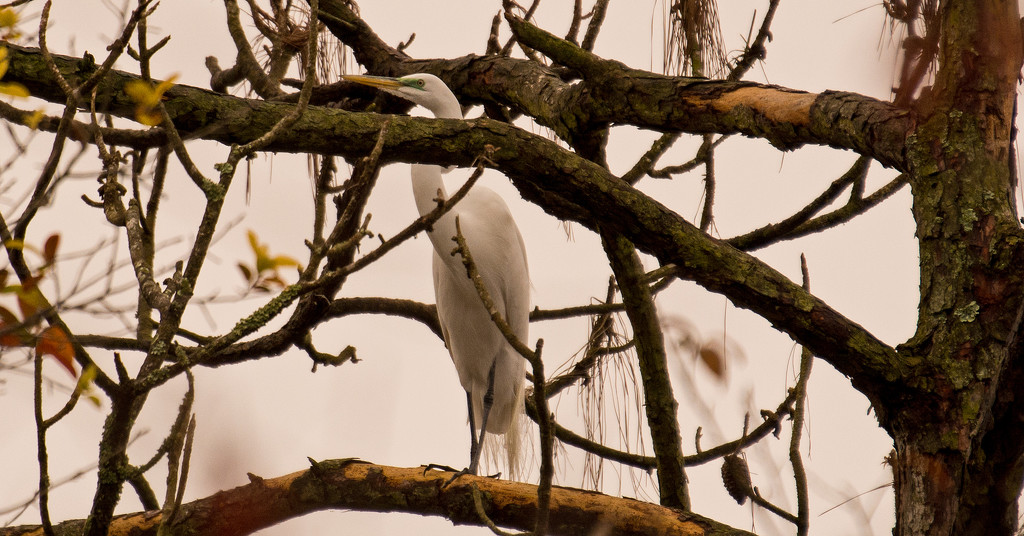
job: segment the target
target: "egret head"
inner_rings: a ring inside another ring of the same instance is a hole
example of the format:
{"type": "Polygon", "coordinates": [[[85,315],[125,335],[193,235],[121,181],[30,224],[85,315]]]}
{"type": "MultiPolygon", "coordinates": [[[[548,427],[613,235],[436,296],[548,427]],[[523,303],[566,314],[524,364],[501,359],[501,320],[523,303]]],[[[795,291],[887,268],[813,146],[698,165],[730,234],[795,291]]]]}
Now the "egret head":
{"type": "Polygon", "coordinates": [[[343,79],[348,81],[379,88],[426,108],[439,118],[462,118],[462,111],[457,99],[444,82],[434,75],[426,73],[419,73],[399,78],[357,75],[343,75],[343,79]]]}

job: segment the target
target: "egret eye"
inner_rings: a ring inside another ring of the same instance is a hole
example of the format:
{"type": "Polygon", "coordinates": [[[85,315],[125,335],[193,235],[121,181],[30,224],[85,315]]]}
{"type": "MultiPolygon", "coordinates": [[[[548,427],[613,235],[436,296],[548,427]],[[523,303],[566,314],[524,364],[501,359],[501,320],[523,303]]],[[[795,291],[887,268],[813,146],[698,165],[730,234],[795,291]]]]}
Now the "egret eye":
{"type": "Polygon", "coordinates": [[[416,79],[415,82],[416,86],[420,88],[423,88],[425,85],[425,81],[422,79],[416,79]]]}

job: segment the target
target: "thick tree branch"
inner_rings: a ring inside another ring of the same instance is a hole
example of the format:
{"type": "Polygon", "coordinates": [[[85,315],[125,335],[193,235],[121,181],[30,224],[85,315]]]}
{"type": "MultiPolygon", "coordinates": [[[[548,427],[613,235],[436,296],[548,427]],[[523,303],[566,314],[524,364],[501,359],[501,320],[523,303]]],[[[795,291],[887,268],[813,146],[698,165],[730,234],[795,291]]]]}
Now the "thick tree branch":
{"type": "Polygon", "coordinates": [[[661,504],[689,510],[691,504],[684,464],[678,420],[678,405],[674,396],[669,375],[662,329],[649,287],[641,279],[643,268],[640,259],[631,242],[620,235],[606,231],[603,226],[601,232],[602,243],[616,278],[637,343],[636,350],[644,394],[644,407],[658,465],[658,476],[661,504]]]}
{"type": "Polygon", "coordinates": [[[881,101],[849,93],[827,92],[818,95],[758,84],[667,76],[631,69],[618,62],[606,60],[515,17],[506,17],[518,40],[541,51],[557,62],[584,75],[584,83],[569,85],[549,68],[533,61],[500,56],[469,55],[452,59],[414,60],[383,43],[341,0],[326,0],[321,3],[321,19],[336,36],[352,48],[358,61],[372,74],[395,76],[428,71],[444,79],[464,104],[481,103],[502,105],[526,113],[567,141],[603,123],[629,124],[655,130],[697,133],[736,133],[763,138],[782,149],[793,149],[807,142],[851,149],[904,171],[903,141],[915,122],[910,112],[881,101]]]}
{"type": "MultiPolygon", "coordinates": [[[[904,169],[904,139],[914,123],[912,115],[889,104],[856,94],[829,91],[816,94],[744,82],[731,82],[664,76],[632,69],[591,55],[588,60],[603,62],[589,69],[602,74],[590,84],[567,85],[547,70],[526,69],[519,60],[494,56],[404,63],[399,74],[421,70],[462,72],[474,82],[453,83],[453,89],[471,98],[483,96],[520,109],[532,102],[526,112],[567,139],[573,139],[576,124],[597,125],[604,123],[632,124],[643,128],[701,133],[734,133],[763,138],[780,148],[792,149],[808,143],[851,149],[900,170],[904,169]],[[509,103],[509,95],[520,95],[509,103]]],[[[165,107],[178,129],[196,136],[231,143],[251,141],[270,128],[290,107],[284,104],[238,99],[178,84],[167,92],[165,107]]],[[[12,66],[4,79],[22,83],[38,98],[61,103],[65,100],[36,50],[9,45],[12,66]]],[[[138,77],[114,70],[99,86],[96,109],[123,117],[133,117],[136,104],[121,91],[125,83],[138,77]]],[[[73,84],[91,72],[90,66],[75,58],[53,55],[57,68],[73,84]]],[[[266,147],[272,151],[297,151],[301,141],[310,146],[299,121],[292,135],[266,147]]],[[[314,152],[332,153],[313,146],[314,152]]]]}
{"type": "MultiPolygon", "coordinates": [[[[537,486],[465,474],[448,486],[444,486],[452,474],[438,471],[424,471],[422,467],[399,468],[345,460],[314,462],[310,469],[267,480],[250,474],[251,483],[182,505],[171,529],[178,534],[240,536],[315,511],[329,509],[412,513],[446,518],[457,524],[482,524],[473,506],[471,487],[480,489],[488,516],[500,525],[530,530],[534,521],[537,486]]],[[[551,534],[592,534],[597,529],[620,535],[660,535],[665,534],[722,536],[751,534],[691,513],[686,513],[645,502],[556,486],[551,495],[551,534]]],[[[137,536],[155,536],[162,519],[160,512],[140,512],[114,517],[110,534],[133,534],[137,536]]],[[[0,536],[25,536],[42,534],[38,526],[0,527],[0,536]]],[[[54,526],[59,534],[80,532],[83,521],[74,520],[54,526]]]]}
{"type": "Polygon", "coordinates": [[[853,150],[902,170],[904,163],[904,140],[915,124],[912,113],[886,103],[854,94],[827,91],[817,95],[779,87],[732,81],[726,82],[695,78],[663,76],[630,68],[618,62],[604,59],[517,18],[506,16],[511,27],[522,42],[543,52],[556,62],[581,73],[584,84],[550,84],[545,100],[552,108],[571,115],[571,124],[630,124],[644,128],[695,133],[736,133],[765,139],[780,149],[791,150],[808,142],[853,150]]]}

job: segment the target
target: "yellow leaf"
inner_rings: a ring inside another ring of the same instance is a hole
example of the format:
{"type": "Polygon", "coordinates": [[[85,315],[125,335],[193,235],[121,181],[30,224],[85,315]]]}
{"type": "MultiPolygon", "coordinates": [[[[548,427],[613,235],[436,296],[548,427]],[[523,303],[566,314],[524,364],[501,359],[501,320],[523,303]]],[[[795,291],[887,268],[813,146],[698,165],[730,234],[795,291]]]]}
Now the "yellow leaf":
{"type": "Polygon", "coordinates": [[[258,240],[258,235],[252,230],[247,230],[247,238],[250,246],[254,253],[258,255],[262,248],[258,240]]]}
{"type": "Polygon", "coordinates": [[[0,28],[12,28],[18,23],[18,15],[12,8],[4,7],[0,9],[0,28]]]}
{"type": "Polygon", "coordinates": [[[261,273],[265,270],[269,269],[273,267],[273,262],[269,254],[269,247],[266,245],[259,242],[258,237],[254,231],[249,230],[247,235],[249,243],[255,255],[255,268],[257,273],[261,273]]]}
{"type": "Polygon", "coordinates": [[[155,110],[145,108],[140,106],[136,110],[136,120],[142,124],[151,127],[161,125],[164,116],[155,110]]]}
{"type": "Polygon", "coordinates": [[[152,86],[149,83],[142,80],[134,80],[125,84],[124,89],[125,93],[134,101],[138,104],[144,104],[142,105],[153,103],[152,97],[154,93],[152,86]]]}
{"type": "Polygon", "coordinates": [[[45,115],[42,109],[38,109],[24,119],[24,125],[34,130],[37,129],[39,124],[45,115]]]}
{"type": "Polygon", "coordinates": [[[0,82],[0,94],[10,95],[16,97],[25,98],[30,96],[30,93],[24,85],[16,82],[0,82]]]}
{"type": "Polygon", "coordinates": [[[51,326],[42,331],[38,337],[36,345],[36,352],[40,354],[52,356],[74,376],[77,376],[74,365],[74,349],[67,334],[59,326],[51,326]]]}
{"type": "Polygon", "coordinates": [[[300,265],[298,261],[288,256],[280,255],[273,257],[272,263],[274,267],[291,266],[299,267],[300,265]]]}
{"type": "Polygon", "coordinates": [[[151,126],[159,125],[163,119],[162,114],[156,110],[162,98],[164,93],[173,86],[173,82],[178,78],[178,74],[174,74],[154,88],[151,83],[141,80],[134,80],[124,85],[124,92],[138,105],[136,109],[136,120],[144,125],[151,126]]]}
{"type": "Polygon", "coordinates": [[[97,369],[95,366],[90,364],[83,371],[80,377],[76,388],[80,390],[87,388],[89,383],[93,381],[97,375],[97,369]]]}
{"type": "Polygon", "coordinates": [[[160,82],[154,90],[158,97],[162,97],[165,92],[170,89],[174,85],[174,81],[178,78],[179,74],[175,74],[170,76],[167,80],[160,82]]]}
{"type": "Polygon", "coordinates": [[[91,386],[98,372],[96,366],[91,364],[84,368],[80,376],[76,385],[75,392],[77,394],[83,395],[97,406],[100,406],[100,401],[91,391],[91,386]]]}
{"type": "Polygon", "coordinates": [[[125,84],[124,89],[125,93],[138,104],[149,107],[154,107],[159,103],[162,98],[163,94],[173,86],[173,82],[179,77],[176,73],[163,82],[161,81],[155,89],[150,82],[142,80],[134,80],[125,84]]]}

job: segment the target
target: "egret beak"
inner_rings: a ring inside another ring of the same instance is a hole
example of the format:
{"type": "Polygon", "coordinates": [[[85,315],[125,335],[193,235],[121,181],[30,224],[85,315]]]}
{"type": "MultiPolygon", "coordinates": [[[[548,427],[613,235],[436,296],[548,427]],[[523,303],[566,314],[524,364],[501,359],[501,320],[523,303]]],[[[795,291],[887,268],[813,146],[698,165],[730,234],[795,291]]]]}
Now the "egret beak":
{"type": "Polygon", "coordinates": [[[361,75],[343,75],[342,79],[347,81],[378,88],[387,89],[397,89],[405,86],[400,79],[388,77],[361,75]]]}

